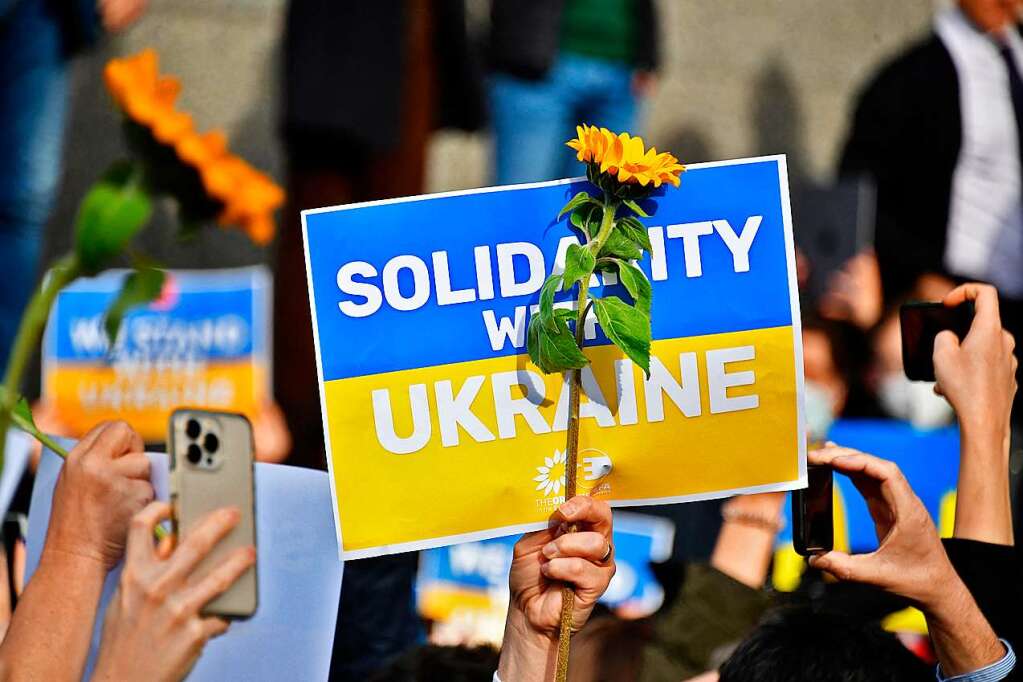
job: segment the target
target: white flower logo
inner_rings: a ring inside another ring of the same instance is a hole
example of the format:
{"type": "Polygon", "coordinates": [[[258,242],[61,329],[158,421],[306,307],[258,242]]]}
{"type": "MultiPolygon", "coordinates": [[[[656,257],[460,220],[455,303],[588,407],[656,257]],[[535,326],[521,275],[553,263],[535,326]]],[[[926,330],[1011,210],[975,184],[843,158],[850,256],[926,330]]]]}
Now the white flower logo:
{"type": "Polygon", "coordinates": [[[564,452],[555,449],[553,457],[547,457],[544,461],[544,466],[537,467],[538,475],[531,480],[537,481],[536,491],[544,491],[545,496],[555,495],[559,493],[565,484],[565,465],[566,457],[564,452]]]}

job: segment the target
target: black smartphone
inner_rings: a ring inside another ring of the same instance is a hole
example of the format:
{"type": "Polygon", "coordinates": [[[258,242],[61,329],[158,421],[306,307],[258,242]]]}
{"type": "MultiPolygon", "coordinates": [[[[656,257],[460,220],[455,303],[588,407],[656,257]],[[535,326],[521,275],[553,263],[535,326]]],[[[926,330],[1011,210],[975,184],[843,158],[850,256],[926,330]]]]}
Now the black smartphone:
{"type": "Polygon", "coordinates": [[[830,467],[817,465],[807,465],[808,488],[795,490],[792,494],[793,543],[796,552],[804,557],[833,550],[833,475],[830,467]]]}
{"type": "Polygon", "coordinates": [[[903,304],[900,309],[900,319],[902,346],[902,356],[905,373],[910,380],[935,382],[933,355],[935,337],[942,331],[949,330],[953,332],[962,340],[968,333],[974,317],[974,306],[972,300],[955,307],[948,307],[941,303],[913,301],[903,304]]]}

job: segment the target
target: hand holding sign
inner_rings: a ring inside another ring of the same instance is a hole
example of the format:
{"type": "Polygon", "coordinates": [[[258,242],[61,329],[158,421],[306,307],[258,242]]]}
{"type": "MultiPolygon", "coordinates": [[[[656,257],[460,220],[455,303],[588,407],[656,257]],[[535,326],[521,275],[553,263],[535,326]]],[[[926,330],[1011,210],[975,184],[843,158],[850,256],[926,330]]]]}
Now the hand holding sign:
{"type": "Polygon", "coordinates": [[[525,535],[516,543],[509,577],[511,596],[499,674],[503,680],[545,680],[553,666],[563,603],[561,580],[571,583],[575,598],[571,613],[573,630],[578,630],[585,624],[597,601],[607,589],[615,570],[611,544],[612,530],[611,510],[607,503],[585,496],[578,496],[567,501],[552,515],[548,529],[525,535]],[[579,532],[566,532],[569,525],[579,525],[579,532]]]}

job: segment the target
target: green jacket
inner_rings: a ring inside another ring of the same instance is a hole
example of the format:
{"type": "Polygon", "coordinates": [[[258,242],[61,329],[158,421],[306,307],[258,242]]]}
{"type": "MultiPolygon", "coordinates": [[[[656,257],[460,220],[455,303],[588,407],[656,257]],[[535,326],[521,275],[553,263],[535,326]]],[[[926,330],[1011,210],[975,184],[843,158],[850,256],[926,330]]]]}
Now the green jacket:
{"type": "Polygon", "coordinates": [[[680,682],[715,667],[728,649],[743,639],[756,625],[770,604],[770,597],[765,591],[752,589],[706,564],[693,564],[687,570],[686,579],[681,592],[673,605],[655,618],[654,639],[644,647],[639,682],[680,682]]]}

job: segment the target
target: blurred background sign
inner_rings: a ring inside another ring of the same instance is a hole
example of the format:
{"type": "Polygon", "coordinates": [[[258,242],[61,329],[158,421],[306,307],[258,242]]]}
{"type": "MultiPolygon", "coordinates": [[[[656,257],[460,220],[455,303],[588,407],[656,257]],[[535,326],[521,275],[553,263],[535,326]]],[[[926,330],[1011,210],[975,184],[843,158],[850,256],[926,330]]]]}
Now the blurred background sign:
{"type": "Polygon", "coordinates": [[[93,279],[81,280],[59,293],[48,324],[43,347],[43,401],[58,417],[67,434],[81,436],[98,421],[115,418],[128,420],[148,442],[163,442],[171,410],[183,406],[240,412],[252,418],[271,394],[269,325],[271,276],[266,268],[258,267],[204,271],[169,271],[160,297],[149,305],[128,310],[116,340],[111,344],[104,330],[104,314],[120,287],[126,271],[111,271],[93,279]]]}
{"type": "MultiPolygon", "coordinates": [[[[482,641],[500,644],[508,602],[508,576],[517,535],[423,551],[417,583],[418,612],[425,618],[435,622],[431,638],[442,643],[464,643],[482,641]]],[[[634,513],[614,511],[614,541],[617,572],[600,602],[625,617],[634,618],[650,615],[660,607],[664,597],[663,590],[650,568],[650,564],[666,561],[671,553],[675,528],[670,520],[634,513]]]]}

